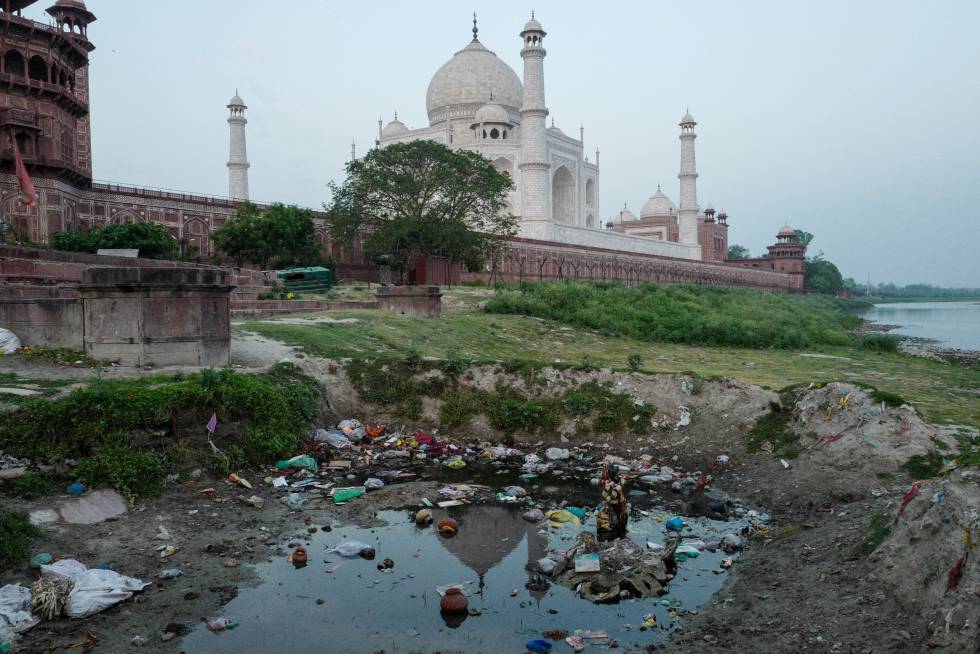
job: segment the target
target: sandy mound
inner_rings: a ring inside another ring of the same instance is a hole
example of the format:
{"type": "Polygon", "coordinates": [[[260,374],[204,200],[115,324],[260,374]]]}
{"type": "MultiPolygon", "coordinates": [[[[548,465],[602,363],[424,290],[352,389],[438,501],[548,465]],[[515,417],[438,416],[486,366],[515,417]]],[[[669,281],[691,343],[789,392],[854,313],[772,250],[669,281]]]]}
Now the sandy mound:
{"type": "Polygon", "coordinates": [[[980,652],[980,553],[975,546],[980,540],[980,471],[962,469],[943,479],[920,482],[910,493],[915,493],[899,513],[890,534],[870,558],[878,566],[876,576],[910,612],[921,613],[928,618],[932,637],[927,646],[943,648],[943,652],[980,652]]]}

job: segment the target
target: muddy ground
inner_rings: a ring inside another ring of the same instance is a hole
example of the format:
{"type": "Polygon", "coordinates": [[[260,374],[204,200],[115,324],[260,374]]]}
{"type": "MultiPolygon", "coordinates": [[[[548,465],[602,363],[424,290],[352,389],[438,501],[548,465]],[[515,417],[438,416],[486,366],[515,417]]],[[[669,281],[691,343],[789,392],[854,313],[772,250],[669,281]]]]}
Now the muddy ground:
{"type": "MultiPolygon", "coordinates": [[[[714,491],[738,497],[771,513],[770,536],[747,549],[721,592],[689,619],[665,648],[672,652],[829,652],[854,653],[931,651],[929,621],[907,596],[904,607],[877,577],[883,563],[859,551],[874,511],[894,512],[911,482],[900,472],[876,475],[868,465],[841,466],[838,459],[806,452],[785,467],[778,456],[746,453],[745,436],[755,419],[766,412],[773,393],[737,384],[711,382],[699,399],[684,395],[675,375],[659,375],[646,381],[597,373],[604,380],[625,383],[625,391],[663,396],[666,409],[657,415],[663,418],[682,401],[715,407],[696,411],[691,427],[658,432],[649,441],[625,438],[591,444],[597,454],[615,454],[631,460],[645,452],[657,462],[689,470],[703,470],[720,452],[731,455],[731,464],[712,470],[714,491]]],[[[214,614],[244,586],[256,582],[250,564],[286,554],[285,544],[301,542],[308,531],[336,522],[371,525],[375,510],[413,506],[435,490],[435,481],[391,485],[360,500],[338,507],[321,500],[291,512],[262,481],[269,470],[242,472],[266,503],[260,510],[244,504],[237,498],[254,494],[224,480],[202,479],[168,485],[163,495],[133,504],[127,516],[94,526],[46,525],[33,550],[51,552],[56,558],[73,557],[90,566],[104,564],[121,573],[156,583],[133,599],[86,620],[43,623],[28,632],[20,651],[49,652],[96,637],[92,650],[100,652],[129,652],[137,635],[147,640],[141,652],[178,652],[181,635],[214,614]],[[185,573],[176,580],[156,581],[160,570],[177,567],[185,573]],[[159,545],[176,545],[178,553],[164,560],[156,550],[159,545]],[[162,524],[172,536],[168,541],[156,537],[162,524]],[[225,567],[230,558],[239,561],[238,567],[225,567]]],[[[335,405],[341,415],[371,419],[351,404],[349,390],[336,380],[336,364],[307,360],[302,364],[340,394],[335,405]]],[[[51,508],[63,499],[56,496],[27,503],[4,495],[3,502],[25,509],[51,508]]],[[[2,583],[30,582],[27,569],[0,574],[2,583]]],[[[268,354],[279,360],[289,351],[270,347],[268,354]]],[[[939,651],[975,651],[952,645],[939,651]]],[[[258,358],[247,363],[256,366],[266,363],[258,358]]],[[[537,449],[549,445],[533,438],[537,449]]]]}

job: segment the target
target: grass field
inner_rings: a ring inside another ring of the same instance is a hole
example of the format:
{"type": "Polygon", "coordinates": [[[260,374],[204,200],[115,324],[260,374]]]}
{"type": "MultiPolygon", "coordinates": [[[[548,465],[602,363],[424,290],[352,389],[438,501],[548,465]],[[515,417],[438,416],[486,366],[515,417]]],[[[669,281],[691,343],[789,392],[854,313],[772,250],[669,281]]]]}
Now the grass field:
{"type": "Polygon", "coordinates": [[[701,375],[730,377],[776,390],[792,384],[835,380],[861,382],[901,395],[934,422],[980,425],[980,369],[941,363],[896,353],[879,353],[848,346],[822,346],[800,350],[708,347],[646,342],[627,337],[601,335],[598,331],[527,316],[489,314],[479,311],[452,313],[438,320],[403,317],[377,311],[345,311],[326,314],[332,319],[356,319],[356,323],[283,324],[275,319],[252,320],[236,324],[234,330],[257,333],[268,338],[303,347],[308,354],[329,358],[353,358],[400,357],[414,350],[423,356],[445,358],[449,352],[477,361],[524,361],[542,363],[589,364],[626,369],[629,355],[639,355],[642,370],[653,372],[693,372],[701,375]]]}

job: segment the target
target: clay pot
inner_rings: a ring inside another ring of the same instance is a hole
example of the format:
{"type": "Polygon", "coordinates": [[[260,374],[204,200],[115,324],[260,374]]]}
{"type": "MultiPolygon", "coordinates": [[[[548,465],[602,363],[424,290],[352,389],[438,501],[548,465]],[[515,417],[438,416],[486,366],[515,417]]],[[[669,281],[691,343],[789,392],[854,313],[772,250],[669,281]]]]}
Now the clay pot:
{"type": "Polygon", "coordinates": [[[455,519],[447,517],[439,521],[437,527],[440,534],[445,537],[448,538],[455,536],[459,528],[459,524],[455,519]]]}
{"type": "Polygon", "coordinates": [[[463,613],[467,612],[468,604],[468,599],[459,588],[449,588],[442,598],[440,603],[441,609],[444,613],[451,614],[463,613]]]}
{"type": "Polygon", "coordinates": [[[303,547],[298,547],[291,553],[291,562],[295,564],[305,564],[308,559],[308,555],[307,550],[303,547]]]}

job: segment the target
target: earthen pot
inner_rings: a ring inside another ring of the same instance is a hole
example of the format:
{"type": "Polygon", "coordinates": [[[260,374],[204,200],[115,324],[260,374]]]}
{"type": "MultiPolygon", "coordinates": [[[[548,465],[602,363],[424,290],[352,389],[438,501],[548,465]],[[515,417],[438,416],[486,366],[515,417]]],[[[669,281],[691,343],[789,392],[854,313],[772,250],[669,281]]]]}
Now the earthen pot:
{"type": "Polygon", "coordinates": [[[439,521],[437,527],[440,534],[447,538],[455,536],[459,528],[459,524],[455,519],[447,517],[439,521]]]}
{"type": "Polygon", "coordinates": [[[467,612],[468,604],[468,599],[459,588],[448,588],[440,603],[441,609],[444,613],[451,614],[463,613],[467,612]]]}
{"type": "Polygon", "coordinates": [[[295,564],[305,564],[308,559],[308,555],[307,550],[303,547],[298,547],[291,553],[291,562],[295,564]]]}

